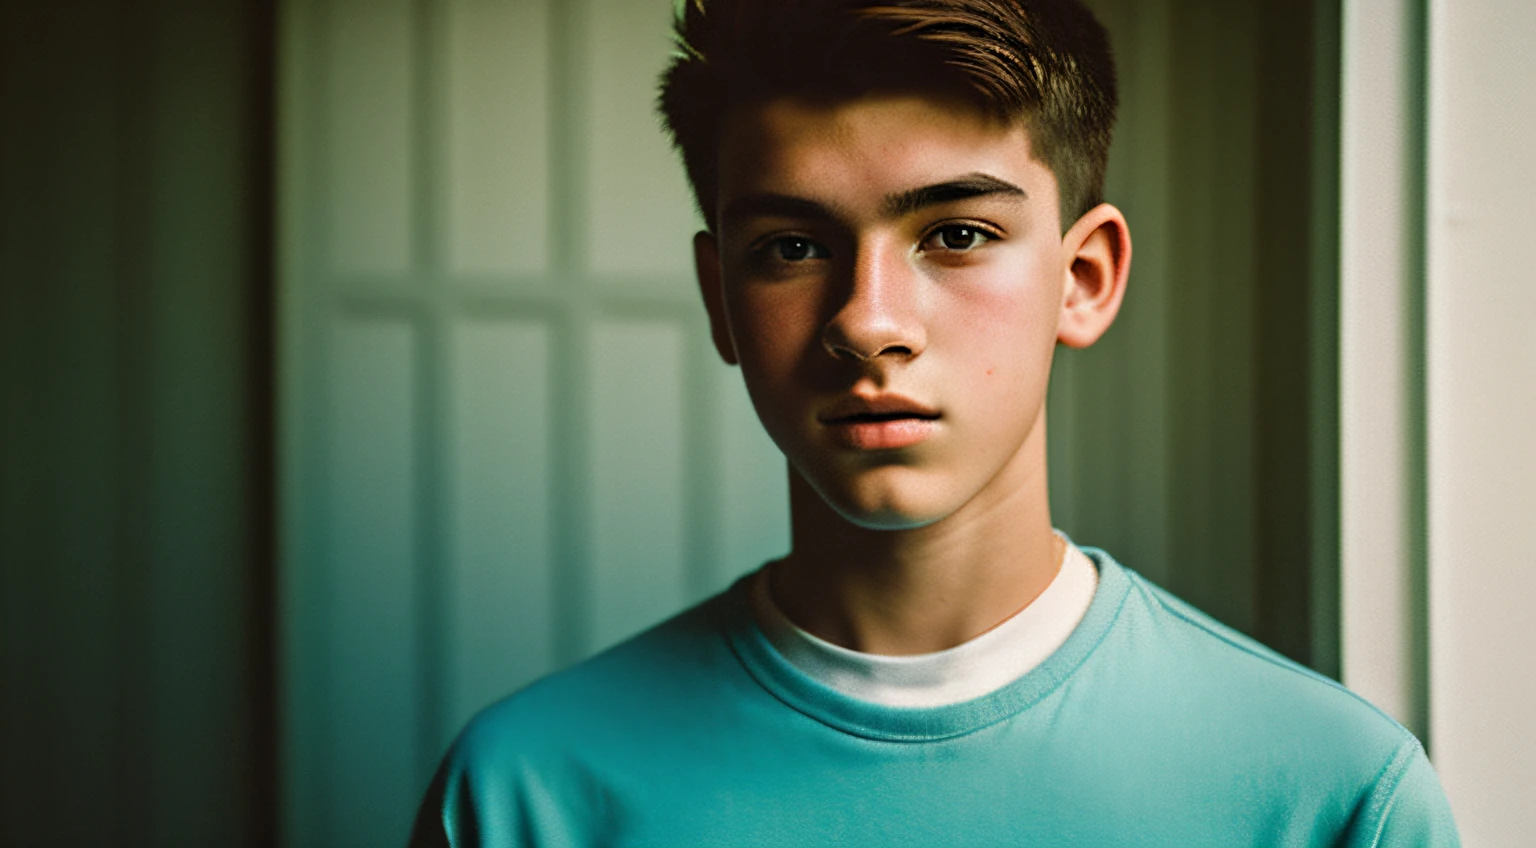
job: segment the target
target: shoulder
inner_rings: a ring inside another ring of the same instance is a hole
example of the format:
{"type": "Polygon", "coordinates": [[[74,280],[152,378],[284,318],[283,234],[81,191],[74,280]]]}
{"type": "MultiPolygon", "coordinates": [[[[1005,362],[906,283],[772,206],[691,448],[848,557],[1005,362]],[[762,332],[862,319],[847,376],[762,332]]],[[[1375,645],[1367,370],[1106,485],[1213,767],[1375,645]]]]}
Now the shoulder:
{"type": "Polygon", "coordinates": [[[1148,579],[1126,568],[1131,586],[1127,604],[1149,621],[1167,642],[1180,650],[1178,657],[1183,673],[1204,677],[1221,677],[1226,684],[1251,684],[1268,702],[1278,697],[1291,707],[1308,707],[1334,714],[1340,719],[1377,728],[1398,742],[1408,730],[1367,700],[1340,684],[1214,619],[1148,579]]]}
{"type": "Polygon", "coordinates": [[[1454,834],[1439,785],[1417,739],[1393,718],[1337,682],[1304,667],[1206,615],[1100,551],[1091,551],[1107,584],[1115,585],[1120,603],[1116,621],[1085,671],[1085,682],[1111,703],[1118,724],[1112,732],[1120,748],[1156,758],[1181,784],[1223,784],[1240,797],[1269,799],[1260,816],[1273,817],[1275,829],[1309,823],[1331,841],[1347,830],[1352,837],[1386,828],[1391,814],[1412,830],[1417,815],[1454,834]]]}
{"type": "Polygon", "coordinates": [[[680,705],[705,702],[704,694],[716,691],[741,673],[721,635],[721,617],[729,600],[723,592],[587,659],[542,678],[481,710],[464,728],[449,755],[470,764],[503,763],[531,757],[562,756],[618,738],[633,739],[636,734],[651,734],[678,720],[680,705]]]}
{"type": "Polygon", "coordinates": [[[1343,685],[1284,656],[1202,612],[1136,572],[1109,560],[1113,567],[1123,571],[1129,585],[1122,613],[1121,635],[1129,644],[1125,647],[1149,663],[1147,670],[1162,674],[1196,696],[1212,696],[1205,706],[1213,713],[1242,713],[1253,719],[1268,719],[1277,723],[1273,729],[1293,729],[1316,733],[1362,734],[1379,745],[1382,762],[1412,735],[1391,717],[1343,685]]]}
{"type": "Polygon", "coordinates": [[[608,786],[614,773],[649,774],[687,732],[723,709],[718,693],[740,685],[743,674],[724,643],[720,617],[731,600],[730,589],[592,657],[543,678],[479,711],[459,733],[439,766],[418,813],[412,845],[602,844],[600,835],[614,814],[608,786]],[[486,816],[505,824],[493,833],[481,829],[486,816]]]}
{"type": "Polygon", "coordinates": [[[1118,585],[1123,594],[1117,621],[1096,655],[1094,677],[1115,681],[1117,697],[1130,699],[1123,711],[1145,722],[1144,729],[1183,728],[1201,736],[1200,750],[1213,749],[1212,757],[1226,750],[1253,763],[1271,762],[1288,768],[1309,769],[1358,782],[1372,779],[1403,747],[1416,745],[1410,732],[1385,713],[1339,683],[1293,661],[1207,615],[1099,551],[1091,551],[1104,577],[1102,585],[1118,585]]]}

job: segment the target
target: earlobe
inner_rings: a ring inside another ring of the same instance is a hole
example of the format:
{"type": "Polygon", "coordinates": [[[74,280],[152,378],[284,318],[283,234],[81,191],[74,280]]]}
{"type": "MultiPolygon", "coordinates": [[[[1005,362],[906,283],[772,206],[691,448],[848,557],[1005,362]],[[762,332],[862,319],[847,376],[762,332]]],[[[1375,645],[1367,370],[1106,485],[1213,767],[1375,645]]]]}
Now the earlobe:
{"type": "Polygon", "coordinates": [[[717,241],[709,231],[699,231],[694,237],[693,244],[696,276],[710,325],[712,342],[723,361],[731,365],[738,365],[738,359],[726,316],[721,266],[717,241]]]}
{"type": "Polygon", "coordinates": [[[1128,226],[1122,213],[1112,205],[1100,204],[1079,219],[1063,237],[1063,247],[1067,262],[1061,311],[1058,323],[1058,340],[1069,347],[1080,348],[1089,346],[1098,340],[1114,321],[1124,296],[1131,260],[1131,244],[1128,226]]]}

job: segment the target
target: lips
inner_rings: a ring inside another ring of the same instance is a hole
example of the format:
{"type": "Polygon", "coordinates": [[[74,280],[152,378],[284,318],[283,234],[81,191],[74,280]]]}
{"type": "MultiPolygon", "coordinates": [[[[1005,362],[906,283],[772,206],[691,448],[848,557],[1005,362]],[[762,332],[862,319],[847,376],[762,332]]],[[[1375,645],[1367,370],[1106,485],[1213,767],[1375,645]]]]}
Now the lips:
{"type": "Polygon", "coordinates": [[[876,395],[848,395],[822,412],[818,418],[834,441],[853,449],[866,450],[893,449],[912,446],[929,438],[936,428],[940,414],[936,409],[896,393],[876,395]]]}
{"type": "Polygon", "coordinates": [[[936,409],[904,396],[888,393],[877,395],[847,395],[820,414],[817,419],[824,423],[835,423],[853,420],[887,420],[910,418],[933,420],[940,416],[936,409]]]}

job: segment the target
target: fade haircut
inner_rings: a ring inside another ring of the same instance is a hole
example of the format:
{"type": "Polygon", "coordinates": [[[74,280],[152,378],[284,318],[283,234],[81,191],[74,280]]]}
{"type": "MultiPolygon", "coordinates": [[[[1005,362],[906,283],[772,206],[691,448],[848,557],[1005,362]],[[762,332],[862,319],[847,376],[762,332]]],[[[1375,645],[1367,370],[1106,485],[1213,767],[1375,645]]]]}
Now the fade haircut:
{"type": "Polygon", "coordinates": [[[1057,180],[1063,231],[1102,200],[1104,176],[1117,102],[1115,72],[1107,32],[1079,0],[676,0],[674,59],[662,76],[658,107],[680,153],[706,226],[715,229],[718,155],[722,127],[731,110],[782,96],[830,104],[876,93],[933,93],[966,98],[986,115],[1005,124],[1023,123],[1029,133],[1034,157],[1050,168],[1057,180]]]}

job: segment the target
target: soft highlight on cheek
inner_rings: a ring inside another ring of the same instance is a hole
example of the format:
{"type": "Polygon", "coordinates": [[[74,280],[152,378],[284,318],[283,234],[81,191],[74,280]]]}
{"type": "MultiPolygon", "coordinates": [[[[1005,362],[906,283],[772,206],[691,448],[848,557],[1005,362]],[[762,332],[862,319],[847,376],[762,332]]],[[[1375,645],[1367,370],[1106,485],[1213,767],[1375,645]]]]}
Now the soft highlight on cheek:
{"type": "Polygon", "coordinates": [[[950,287],[935,308],[937,316],[929,327],[943,343],[942,347],[936,345],[935,350],[971,351],[964,358],[986,363],[985,374],[992,377],[1000,367],[1007,373],[1020,359],[1036,356],[1049,343],[1039,337],[1052,332],[1058,306],[1054,298],[1054,288],[1021,282],[1010,286],[983,285],[950,287]]]}

